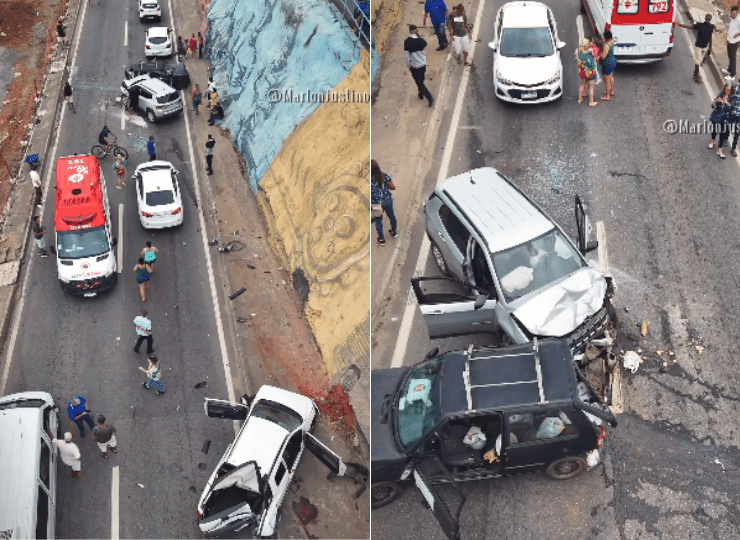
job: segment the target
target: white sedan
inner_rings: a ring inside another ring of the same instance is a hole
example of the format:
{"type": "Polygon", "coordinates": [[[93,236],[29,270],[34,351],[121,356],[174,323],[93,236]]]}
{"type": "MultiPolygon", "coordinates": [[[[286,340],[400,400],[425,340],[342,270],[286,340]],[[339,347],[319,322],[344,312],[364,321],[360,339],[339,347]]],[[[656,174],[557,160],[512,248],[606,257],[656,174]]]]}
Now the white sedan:
{"type": "Polygon", "coordinates": [[[493,68],[493,83],[496,96],[501,100],[520,103],[538,103],[552,101],[562,96],[562,66],[559,50],[566,45],[558,39],[556,22],[552,12],[547,6],[539,2],[519,1],[505,4],[498,12],[495,20],[494,39],[488,46],[494,51],[493,68]]]}
{"type": "Polygon", "coordinates": [[[234,442],[229,446],[209,479],[198,503],[199,526],[204,535],[211,536],[243,531],[250,526],[255,538],[271,537],[275,534],[279,519],[281,505],[306,447],[337,476],[349,476],[360,482],[367,482],[367,469],[359,465],[344,462],[310,433],[317,415],[317,406],[310,398],[279,388],[265,385],[261,387],[250,405],[244,397],[241,404],[205,398],[205,410],[209,417],[245,421],[234,442]]]}
{"type": "Polygon", "coordinates": [[[145,56],[148,58],[156,56],[160,56],[169,57],[173,55],[173,45],[172,32],[171,28],[163,27],[150,27],[145,32],[145,56]]]}
{"type": "Polygon", "coordinates": [[[168,161],[151,161],[140,165],[136,169],[133,176],[136,190],[139,215],[142,226],[148,229],[160,229],[181,225],[183,221],[183,207],[181,194],[177,178],[179,173],[168,161]]]}
{"type": "Polygon", "coordinates": [[[154,19],[161,22],[161,9],[158,3],[158,0],[138,0],[138,5],[140,21],[144,21],[146,19],[154,19]]]}

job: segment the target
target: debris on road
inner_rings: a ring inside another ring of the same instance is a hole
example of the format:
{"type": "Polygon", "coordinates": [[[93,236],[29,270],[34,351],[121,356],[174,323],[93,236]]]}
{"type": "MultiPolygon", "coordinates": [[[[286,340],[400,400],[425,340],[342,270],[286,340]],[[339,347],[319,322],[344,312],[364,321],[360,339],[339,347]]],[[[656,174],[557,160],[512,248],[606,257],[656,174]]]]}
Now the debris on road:
{"type": "Polygon", "coordinates": [[[233,300],[245,292],[246,292],[246,288],[242,287],[237,291],[231,294],[229,297],[230,300],[233,300]]]}
{"type": "Polygon", "coordinates": [[[203,381],[198,383],[193,387],[196,389],[202,388],[203,387],[207,385],[207,382],[205,381],[203,381]]]}
{"type": "Polygon", "coordinates": [[[643,337],[644,337],[647,335],[648,331],[648,322],[643,320],[640,326],[640,332],[643,337]]]}
{"type": "Polygon", "coordinates": [[[639,354],[633,351],[629,351],[623,354],[623,365],[625,369],[629,369],[633,374],[638,370],[641,360],[639,354]]]}

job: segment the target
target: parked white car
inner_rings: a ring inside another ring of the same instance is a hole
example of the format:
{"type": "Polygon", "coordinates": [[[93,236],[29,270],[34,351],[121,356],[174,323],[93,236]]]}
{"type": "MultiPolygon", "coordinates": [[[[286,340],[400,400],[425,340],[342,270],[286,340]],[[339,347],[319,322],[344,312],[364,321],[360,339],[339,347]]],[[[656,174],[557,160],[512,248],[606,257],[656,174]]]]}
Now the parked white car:
{"type": "Polygon", "coordinates": [[[496,96],[501,100],[520,103],[539,103],[556,100],[562,96],[562,66],[559,50],[566,45],[558,39],[557,26],[552,11],[545,5],[539,2],[520,1],[507,3],[499,9],[495,20],[493,41],[488,44],[493,51],[493,83],[496,96]]]}
{"type": "Polygon", "coordinates": [[[152,19],[157,21],[161,21],[161,8],[159,5],[158,0],[138,0],[138,6],[140,22],[148,19],[152,19]]]}
{"type": "Polygon", "coordinates": [[[150,27],[145,32],[145,56],[148,58],[156,56],[160,56],[169,57],[173,55],[173,38],[171,28],[163,27],[150,27]]]}
{"type": "Polygon", "coordinates": [[[169,162],[159,160],[143,163],[137,167],[133,176],[136,192],[140,222],[145,229],[160,229],[181,225],[183,221],[183,207],[180,189],[177,178],[179,173],[169,162]]]}
{"type": "Polygon", "coordinates": [[[306,447],[337,476],[349,476],[358,481],[367,482],[367,468],[351,463],[345,464],[339,456],[330,450],[311,434],[318,412],[316,404],[310,398],[279,388],[265,385],[261,387],[250,405],[246,398],[239,404],[205,398],[205,412],[210,417],[245,421],[234,442],[229,446],[209,479],[198,503],[199,527],[206,537],[244,531],[251,526],[254,538],[272,537],[276,532],[282,503],[306,447]]]}

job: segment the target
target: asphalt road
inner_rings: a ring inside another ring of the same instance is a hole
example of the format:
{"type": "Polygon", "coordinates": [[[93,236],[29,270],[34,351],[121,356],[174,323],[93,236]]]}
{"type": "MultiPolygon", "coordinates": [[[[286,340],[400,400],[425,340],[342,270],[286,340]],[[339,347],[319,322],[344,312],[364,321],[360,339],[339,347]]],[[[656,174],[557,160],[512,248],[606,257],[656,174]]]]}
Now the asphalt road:
{"type": "MultiPolygon", "coordinates": [[[[156,138],[158,158],[170,161],[179,169],[184,208],[184,225],[171,230],[148,232],[139,224],[133,182],[124,190],[117,190],[110,156],[100,162],[109,192],[114,232],[123,250],[118,284],[111,292],[89,300],[64,295],[58,283],[54,257],[31,259],[6,393],[33,389],[50,391],[62,409],[62,428],[72,431],[83,455],[83,478],[73,481],[68,468],[60,462],[56,536],[68,538],[108,537],[116,526],[121,537],[178,538],[200,537],[195,506],[208,476],[234,435],[233,424],[205,417],[202,396],[224,398],[228,395],[197,210],[186,123],[182,114],[153,125],[137,114],[125,113],[116,100],[125,65],[144,58],[144,34],[134,3],[106,2],[103,7],[93,3],[87,6],[72,76],[77,112],[66,111],[61,122],[57,148],[54,157],[88,153],[106,123],[129,153],[128,175],[148,157],[145,144],[150,134],[156,138]],[[66,417],[66,404],[76,393],[86,397],[94,414],[103,413],[117,429],[119,452],[104,461],[89,434],[81,441],[76,427],[66,417]],[[136,367],[146,365],[145,347],[138,356],[132,350],[136,337],[132,321],[144,306],[153,322],[154,345],[163,370],[162,382],[167,390],[163,397],[141,387],[146,377],[136,367]],[[147,239],[160,250],[145,304],[141,304],[132,269],[147,239]],[[118,490],[111,488],[116,466],[119,474],[118,490]],[[205,440],[212,441],[208,455],[202,452],[205,440]],[[195,384],[205,381],[207,386],[195,390],[195,384]],[[117,506],[118,522],[112,517],[117,506]]],[[[53,242],[53,195],[47,194],[41,219],[47,230],[47,245],[53,242]]],[[[169,24],[168,2],[162,2],[164,26],[169,24]]]]}
{"type": "MultiPolygon", "coordinates": [[[[564,97],[554,103],[527,107],[506,104],[495,99],[492,80],[492,52],[485,46],[493,37],[492,21],[503,1],[485,2],[469,83],[466,87],[460,122],[452,117],[453,101],[449,104],[423,194],[433,191],[450,128],[457,130],[448,177],[480,166],[495,166],[514,181],[575,239],[574,196],[580,194],[593,221],[602,221],[606,231],[609,267],[618,287],[614,302],[618,315],[618,350],[643,350],[645,360],[637,373],[624,375],[625,411],[607,437],[604,464],[573,481],[555,482],[541,476],[517,477],[462,485],[468,499],[461,516],[462,538],[735,538],[740,536],[736,494],[740,490],[738,412],[738,332],[736,323],[739,213],[738,162],[731,158],[720,160],[707,147],[709,135],[668,134],[663,125],[668,119],[700,123],[709,115],[712,90],[691,80],[693,67],[686,30],[677,29],[673,53],[662,62],[640,66],[619,65],[615,73],[615,99],[593,108],[577,104],[578,77],[572,58],[578,38],[579,2],[550,2],[563,40],[564,97]],[[648,322],[648,334],[643,339],[638,325],[648,322]]],[[[417,309],[407,337],[400,332],[409,290],[409,278],[414,274],[424,230],[421,212],[413,226],[412,240],[382,306],[382,324],[373,338],[374,368],[391,366],[397,335],[403,336],[395,357],[406,366],[418,362],[433,345],[445,350],[492,342],[489,335],[430,341],[417,309]]],[[[373,538],[444,538],[414,489],[407,489],[397,501],[373,512],[373,538]]],[[[423,274],[439,276],[430,256],[423,274]]],[[[450,84],[459,84],[462,67],[450,84]]]]}

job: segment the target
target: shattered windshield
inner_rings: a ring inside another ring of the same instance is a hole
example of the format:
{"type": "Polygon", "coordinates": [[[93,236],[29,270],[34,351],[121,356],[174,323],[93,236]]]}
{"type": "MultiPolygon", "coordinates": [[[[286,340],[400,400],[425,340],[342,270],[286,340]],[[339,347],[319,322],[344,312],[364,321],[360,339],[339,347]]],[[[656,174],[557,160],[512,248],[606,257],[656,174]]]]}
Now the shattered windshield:
{"type": "Polygon", "coordinates": [[[586,266],[585,262],[571,242],[558,230],[558,229],[554,229],[540,237],[502,252],[492,254],[493,264],[506,300],[510,302],[548,285],[586,266]]]}
{"type": "Polygon", "coordinates": [[[400,441],[403,446],[407,448],[413,445],[438,424],[441,416],[438,400],[439,392],[435,384],[442,366],[442,357],[435,357],[416,367],[410,369],[401,385],[397,410],[397,420],[396,424],[400,441]]]}

